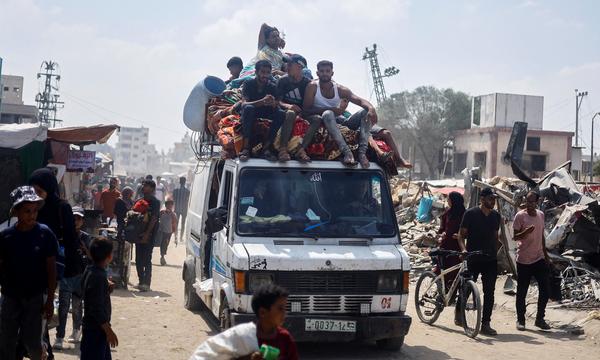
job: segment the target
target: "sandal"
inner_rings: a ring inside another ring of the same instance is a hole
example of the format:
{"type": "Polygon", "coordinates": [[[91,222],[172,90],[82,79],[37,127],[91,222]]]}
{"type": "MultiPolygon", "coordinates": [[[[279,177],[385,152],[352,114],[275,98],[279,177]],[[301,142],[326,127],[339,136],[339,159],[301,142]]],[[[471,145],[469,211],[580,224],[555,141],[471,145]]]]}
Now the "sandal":
{"type": "Polygon", "coordinates": [[[356,166],[356,163],[351,151],[347,151],[344,155],[344,157],[342,161],[343,164],[347,166],[356,166]]]}
{"type": "Polygon", "coordinates": [[[289,154],[287,150],[283,149],[279,151],[278,157],[278,161],[281,162],[286,162],[291,160],[290,154],[289,154]]]}
{"type": "Polygon", "coordinates": [[[306,153],[303,147],[300,147],[297,151],[295,155],[295,157],[298,161],[302,163],[306,163],[311,161],[311,159],[306,153]]]}
{"type": "Polygon", "coordinates": [[[271,162],[274,162],[278,160],[278,158],[269,150],[265,150],[263,153],[263,158],[271,162]]]}
{"type": "Polygon", "coordinates": [[[250,153],[249,149],[244,149],[239,153],[239,157],[240,161],[245,162],[250,158],[250,153]]]}

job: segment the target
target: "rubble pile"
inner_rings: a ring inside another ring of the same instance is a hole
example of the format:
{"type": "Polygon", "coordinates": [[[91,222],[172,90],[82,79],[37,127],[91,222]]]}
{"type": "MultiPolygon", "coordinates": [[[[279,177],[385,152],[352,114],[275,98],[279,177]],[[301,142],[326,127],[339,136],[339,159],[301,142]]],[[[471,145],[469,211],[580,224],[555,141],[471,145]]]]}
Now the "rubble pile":
{"type": "MultiPolygon", "coordinates": [[[[463,187],[466,207],[477,206],[480,190],[490,186],[498,196],[497,208],[504,219],[499,237],[498,252],[498,267],[501,272],[516,275],[516,243],[513,239],[512,221],[515,215],[523,206],[525,196],[529,190],[536,190],[540,195],[540,209],[545,215],[545,237],[552,270],[552,298],[561,301],[557,306],[575,308],[600,308],[600,205],[598,204],[596,191],[586,191],[578,185],[569,172],[570,161],[548,173],[539,180],[532,180],[516,170],[517,179],[496,177],[483,182],[479,176],[479,169],[474,168],[464,172],[465,176],[463,187]]],[[[446,195],[458,187],[458,184],[444,183],[435,188],[435,182],[419,182],[413,183],[404,179],[396,179],[391,182],[392,194],[401,233],[402,243],[411,258],[413,268],[417,273],[432,268],[429,251],[438,245],[439,218],[444,210],[446,195]],[[420,214],[423,201],[426,197],[431,204],[428,217],[424,217],[420,214]]],[[[507,294],[515,290],[511,286],[504,286],[507,294]]]]}

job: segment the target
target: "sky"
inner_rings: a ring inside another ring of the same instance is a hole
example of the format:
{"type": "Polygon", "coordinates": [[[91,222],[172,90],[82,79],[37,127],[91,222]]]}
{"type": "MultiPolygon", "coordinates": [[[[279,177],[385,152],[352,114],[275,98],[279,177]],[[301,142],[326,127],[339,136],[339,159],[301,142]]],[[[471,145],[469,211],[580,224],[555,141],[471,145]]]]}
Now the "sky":
{"type": "Polygon", "coordinates": [[[150,128],[150,142],[165,150],[181,139],[186,131],[182,118],[183,105],[192,87],[207,75],[229,77],[225,64],[231,56],[239,56],[247,62],[255,55],[258,30],[263,22],[276,26],[284,34],[287,45],[285,51],[303,54],[313,72],[319,59],[333,60],[336,81],[351,88],[358,95],[375,102],[368,66],[362,59],[365,48],[377,42],[381,67],[395,66],[401,73],[384,81],[388,95],[426,85],[463,91],[473,96],[497,92],[544,96],[544,129],[575,131],[575,89],[588,92],[581,105],[581,145],[589,146],[591,118],[600,108],[600,1],[470,1],[348,0],[342,1],[294,0],[223,0],[187,1],[130,0],[76,1],[0,0],[0,55],[4,60],[3,73],[25,76],[24,101],[32,105],[38,89],[37,73],[43,60],[58,61],[61,71],[60,93],[66,105],[59,115],[67,126],[114,123],[124,126],[145,126],[150,128]]]}

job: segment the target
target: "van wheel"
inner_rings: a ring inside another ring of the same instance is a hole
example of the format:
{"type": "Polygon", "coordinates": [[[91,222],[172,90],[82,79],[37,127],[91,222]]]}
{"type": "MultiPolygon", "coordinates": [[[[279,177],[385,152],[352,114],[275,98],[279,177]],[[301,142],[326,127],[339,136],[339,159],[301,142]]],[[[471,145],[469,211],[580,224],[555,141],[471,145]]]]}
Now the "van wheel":
{"type": "Polygon", "coordinates": [[[231,327],[231,322],[230,309],[228,304],[227,299],[224,295],[223,298],[221,302],[219,313],[220,329],[223,331],[231,327]]]}
{"type": "Polygon", "coordinates": [[[403,345],[404,341],[404,336],[400,336],[402,337],[398,337],[378,340],[376,342],[377,347],[383,350],[392,351],[399,351],[403,345]]]}
{"type": "Polygon", "coordinates": [[[185,309],[192,311],[196,311],[201,310],[202,306],[202,302],[195,290],[190,280],[186,279],[184,282],[184,305],[185,309]]]}

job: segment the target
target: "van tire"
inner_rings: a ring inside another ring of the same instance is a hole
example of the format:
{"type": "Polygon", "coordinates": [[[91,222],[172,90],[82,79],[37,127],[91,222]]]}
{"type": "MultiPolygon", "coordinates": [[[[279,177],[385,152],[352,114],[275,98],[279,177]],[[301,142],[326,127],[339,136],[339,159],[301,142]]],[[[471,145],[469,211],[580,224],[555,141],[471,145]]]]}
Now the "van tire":
{"type": "Polygon", "coordinates": [[[184,283],[184,305],[185,309],[192,311],[198,311],[202,309],[202,302],[195,290],[190,280],[185,278],[184,283]]]}
{"type": "Polygon", "coordinates": [[[219,312],[219,322],[221,331],[228,330],[231,326],[231,313],[226,296],[223,293],[219,312]]]}
{"type": "Polygon", "coordinates": [[[390,351],[398,351],[402,348],[404,341],[404,336],[400,336],[402,337],[398,337],[378,340],[376,342],[377,347],[383,350],[390,351]]]}

